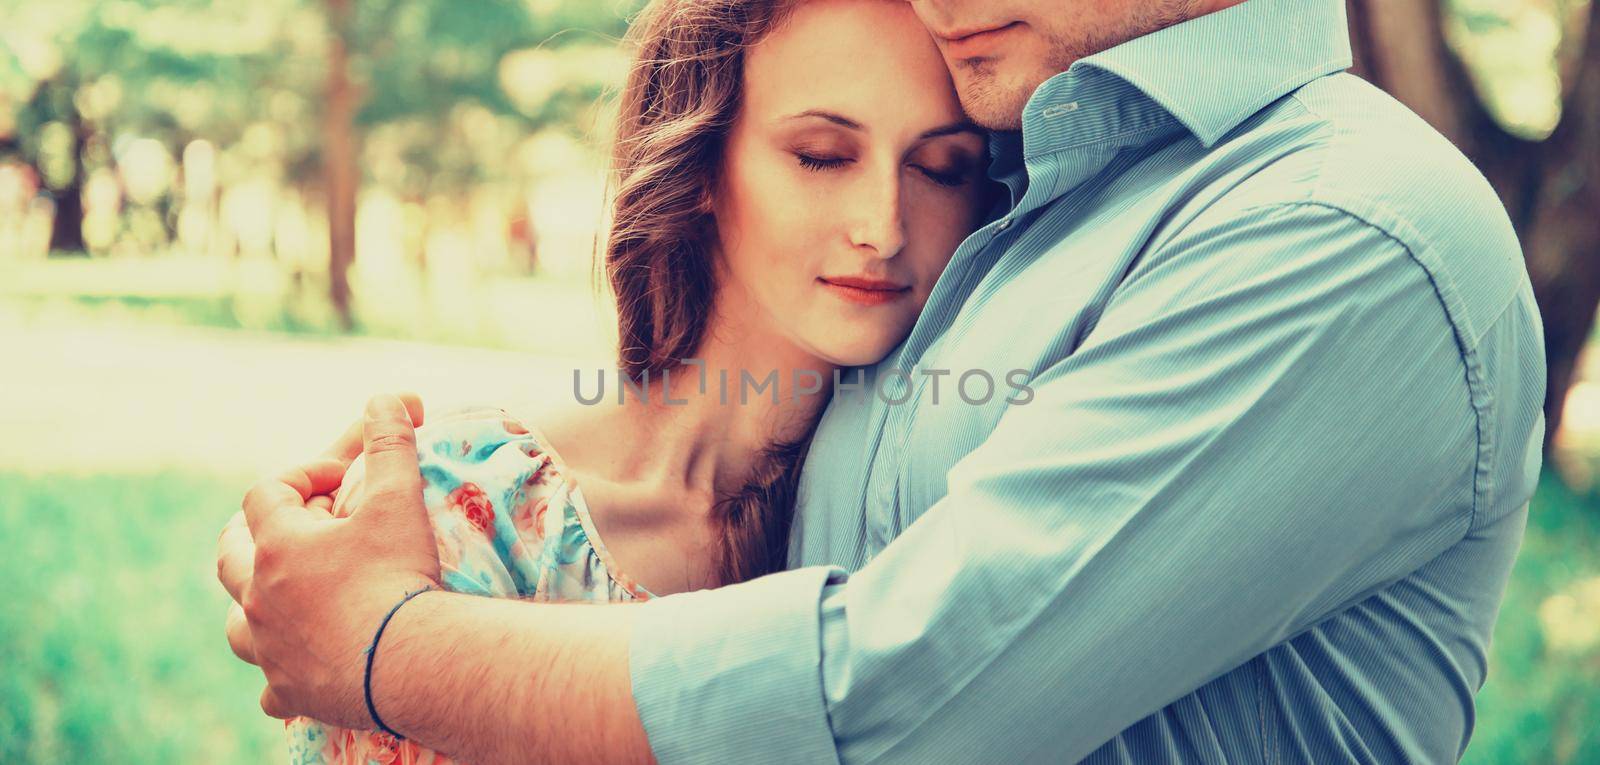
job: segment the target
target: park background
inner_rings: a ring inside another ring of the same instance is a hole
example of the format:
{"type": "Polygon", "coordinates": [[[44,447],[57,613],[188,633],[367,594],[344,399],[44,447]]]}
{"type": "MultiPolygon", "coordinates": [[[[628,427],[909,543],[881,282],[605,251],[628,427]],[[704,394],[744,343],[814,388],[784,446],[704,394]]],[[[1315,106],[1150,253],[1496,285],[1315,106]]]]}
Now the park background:
{"type": "MultiPolygon", "coordinates": [[[[432,402],[478,400],[535,406],[568,394],[572,368],[610,365],[611,307],[593,272],[596,234],[604,225],[606,131],[628,57],[620,42],[637,0],[51,0],[0,0],[0,544],[0,763],[281,763],[282,725],[258,713],[259,675],[230,655],[220,630],[228,601],[214,577],[214,537],[255,476],[321,450],[376,390],[413,389],[432,402]]],[[[1467,763],[1600,763],[1600,354],[1590,352],[1600,291],[1600,9],[1583,0],[1348,0],[1357,71],[1413,107],[1466,152],[1495,184],[1517,225],[1544,316],[1551,367],[1548,459],[1498,626],[1467,763]]]]}

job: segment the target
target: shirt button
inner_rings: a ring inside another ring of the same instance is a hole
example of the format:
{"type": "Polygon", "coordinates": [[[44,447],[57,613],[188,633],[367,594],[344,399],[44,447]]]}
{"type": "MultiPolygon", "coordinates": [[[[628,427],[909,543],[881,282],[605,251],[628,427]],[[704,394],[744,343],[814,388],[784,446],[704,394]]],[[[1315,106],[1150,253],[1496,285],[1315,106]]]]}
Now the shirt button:
{"type": "Polygon", "coordinates": [[[1009,228],[1013,221],[1010,217],[1005,219],[1001,220],[996,228],[996,231],[1004,231],[1009,228]]]}
{"type": "Polygon", "coordinates": [[[1076,111],[1079,107],[1079,103],[1075,101],[1064,103],[1051,105],[1045,108],[1042,112],[1042,116],[1048,118],[1052,118],[1076,111]]]}

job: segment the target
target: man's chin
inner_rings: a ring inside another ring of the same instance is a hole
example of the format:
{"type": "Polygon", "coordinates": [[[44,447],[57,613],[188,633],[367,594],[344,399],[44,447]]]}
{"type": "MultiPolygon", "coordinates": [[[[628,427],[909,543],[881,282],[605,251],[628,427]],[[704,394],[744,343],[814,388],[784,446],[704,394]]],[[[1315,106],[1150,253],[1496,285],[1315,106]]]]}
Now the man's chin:
{"type": "Polygon", "coordinates": [[[1038,83],[1028,84],[1025,79],[1007,75],[981,63],[956,75],[956,85],[963,109],[970,120],[986,129],[998,131],[1015,131],[1021,129],[1022,111],[1038,83]]]}
{"type": "Polygon", "coordinates": [[[1019,131],[1021,127],[1020,113],[1004,113],[998,110],[992,112],[986,111],[981,106],[978,108],[966,108],[968,118],[974,123],[987,130],[994,131],[1019,131]]]}

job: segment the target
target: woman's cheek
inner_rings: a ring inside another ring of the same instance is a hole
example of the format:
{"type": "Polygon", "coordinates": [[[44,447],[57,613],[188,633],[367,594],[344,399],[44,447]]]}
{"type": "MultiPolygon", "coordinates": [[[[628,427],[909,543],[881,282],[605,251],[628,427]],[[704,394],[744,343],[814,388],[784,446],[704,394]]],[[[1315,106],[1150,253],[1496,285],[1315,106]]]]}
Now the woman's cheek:
{"type": "Polygon", "coordinates": [[[813,239],[816,235],[814,228],[818,219],[817,208],[826,203],[814,191],[790,180],[778,180],[776,176],[761,187],[760,220],[750,222],[752,229],[759,231],[758,237],[771,248],[793,249],[796,243],[813,239]]]}
{"type": "Polygon", "coordinates": [[[965,204],[952,204],[948,203],[941,205],[925,205],[917,208],[908,228],[908,249],[922,254],[921,260],[926,261],[935,275],[941,271],[969,231],[967,223],[972,214],[965,204]]]}

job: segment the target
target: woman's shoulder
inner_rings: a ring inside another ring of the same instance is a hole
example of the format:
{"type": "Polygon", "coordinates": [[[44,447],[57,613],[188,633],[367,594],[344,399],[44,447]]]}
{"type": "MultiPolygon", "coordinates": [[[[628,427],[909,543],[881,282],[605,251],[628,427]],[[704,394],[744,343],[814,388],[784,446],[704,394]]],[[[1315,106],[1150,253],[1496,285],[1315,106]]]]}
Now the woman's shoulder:
{"type": "Polygon", "coordinates": [[[566,466],[528,415],[507,407],[479,404],[468,404],[444,408],[415,430],[419,465],[428,492],[452,492],[463,486],[470,492],[492,486],[509,497],[514,491],[520,500],[530,496],[547,497],[568,480],[566,466]]]}
{"type": "Polygon", "coordinates": [[[601,407],[555,406],[524,403],[495,404],[467,403],[441,407],[438,414],[428,414],[423,428],[432,432],[442,429],[457,430],[478,428],[499,423],[511,430],[522,429],[529,438],[536,440],[560,462],[567,463],[561,457],[568,452],[589,452],[591,445],[606,439],[594,439],[595,434],[613,432],[617,425],[601,407]]]}
{"type": "Polygon", "coordinates": [[[435,415],[430,415],[416,431],[416,448],[425,478],[428,464],[449,464],[453,466],[488,463],[510,451],[518,451],[528,458],[537,458],[555,468],[555,460],[541,434],[528,422],[504,408],[475,403],[446,409],[435,415]]]}
{"type": "MultiPolygon", "coordinates": [[[[473,405],[447,408],[417,430],[419,465],[423,474],[425,499],[436,519],[462,519],[477,533],[506,541],[501,562],[514,573],[520,569],[525,576],[513,576],[520,595],[555,600],[610,600],[647,598],[649,593],[617,570],[597,532],[585,502],[566,466],[534,420],[541,425],[552,422],[570,437],[584,432],[566,429],[595,426],[581,421],[531,413],[526,408],[473,405]]],[[[469,531],[456,521],[446,520],[441,531],[469,531]]],[[[455,558],[441,549],[443,558],[455,558]]],[[[442,560],[448,569],[454,560],[442,560]]]]}
{"type": "Polygon", "coordinates": [[[572,405],[560,406],[527,404],[507,406],[504,411],[511,417],[524,424],[547,449],[555,460],[565,466],[605,463],[603,452],[620,432],[618,423],[608,418],[614,414],[609,407],[596,407],[572,405]]]}

